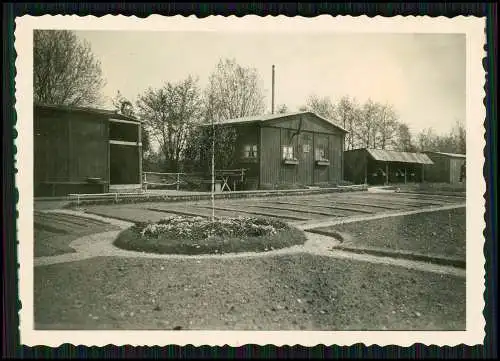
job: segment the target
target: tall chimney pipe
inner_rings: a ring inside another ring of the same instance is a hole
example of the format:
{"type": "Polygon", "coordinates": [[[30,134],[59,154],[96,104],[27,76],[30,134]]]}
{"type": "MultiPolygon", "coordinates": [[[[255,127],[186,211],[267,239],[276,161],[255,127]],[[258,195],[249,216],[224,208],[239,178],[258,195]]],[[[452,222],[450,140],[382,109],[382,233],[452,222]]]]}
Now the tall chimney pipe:
{"type": "Polygon", "coordinates": [[[275,65],[272,65],[272,110],[272,114],[274,114],[274,110],[275,96],[275,65]]]}

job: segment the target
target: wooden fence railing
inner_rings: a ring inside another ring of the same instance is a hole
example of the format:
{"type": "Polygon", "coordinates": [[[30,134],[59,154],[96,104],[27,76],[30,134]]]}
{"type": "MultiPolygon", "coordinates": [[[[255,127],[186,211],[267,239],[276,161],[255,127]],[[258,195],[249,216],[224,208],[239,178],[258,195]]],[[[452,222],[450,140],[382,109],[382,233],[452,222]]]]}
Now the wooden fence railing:
{"type": "Polygon", "coordinates": [[[186,173],[173,173],[151,172],[143,172],[143,186],[146,191],[149,186],[176,186],[176,190],[179,190],[181,182],[181,175],[184,175],[186,173]]]}

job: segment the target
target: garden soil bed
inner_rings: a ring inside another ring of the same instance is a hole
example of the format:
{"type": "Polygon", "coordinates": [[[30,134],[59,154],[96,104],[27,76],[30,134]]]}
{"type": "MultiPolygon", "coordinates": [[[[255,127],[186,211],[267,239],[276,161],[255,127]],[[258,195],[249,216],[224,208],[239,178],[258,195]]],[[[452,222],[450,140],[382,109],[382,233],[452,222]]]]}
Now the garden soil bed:
{"type": "Polygon", "coordinates": [[[116,226],[93,220],[87,220],[83,218],[72,217],[65,215],[50,215],[40,220],[35,215],[34,236],[34,257],[42,257],[53,256],[76,252],[73,248],[69,247],[69,244],[78,238],[89,235],[108,231],[119,230],[116,226]]]}
{"type": "Polygon", "coordinates": [[[333,236],[337,238],[342,238],[341,248],[374,249],[406,252],[455,259],[465,262],[466,248],[466,224],[465,220],[466,212],[465,207],[456,209],[385,218],[381,220],[362,221],[327,227],[316,228],[310,231],[333,236]]]}
{"type": "Polygon", "coordinates": [[[61,329],[158,329],[290,330],[465,330],[465,279],[446,275],[409,270],[399,267],[301,254],[297,255],[234,259],[173,260],[101,257],[75,262],[36,267],[34,281],[34,305],[35,327],[39,329],[54,327],[61,329]]]}

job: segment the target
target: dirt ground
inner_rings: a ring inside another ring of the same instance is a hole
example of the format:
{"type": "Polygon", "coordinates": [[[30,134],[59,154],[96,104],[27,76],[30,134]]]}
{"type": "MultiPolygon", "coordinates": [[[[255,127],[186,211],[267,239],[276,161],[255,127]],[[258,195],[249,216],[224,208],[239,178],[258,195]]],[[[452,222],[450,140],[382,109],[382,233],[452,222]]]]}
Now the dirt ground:
{"type": "Polygon", "coordinates": [[[456,209],[385,218],[383,221],[377,220],[365,221],[314,229],[325,234],[340,234],[344,241],[341,246],[360,248],[382,248],[394,251],[405,251],[429,255],[465,260],[466,250],[466,224],[465,220],[466,212],[465,207],[456,209]]]}
{"type": "Polygon", "coordinates": [[[303,254],[247,259],[163,260],[101,257],[82,261],[37,267],[35,274],[35,320],[37,328],[84,329],[194,329],[268,330],[462,330],[465,326],[465,280],[451,276],[412,271],[394,266],[380,265],[303,254]]]}
{"type": "MultiPolygon", "coordinates": [[[[101,257],[35,267],[34,278],[35,325],[37,329],[146,329],[295,330],[463,330],[465,326],[465,278],[432,272],[412,270],[395,265],[374,263],[305,253],[246,258],[168,259],[101,257]]],[[[228,209],[249,210],[272,214],[278,218],[285,215],[312,222],[397,210],[415,210],[429,203],[444,204],[457,203],[455,198],[397,194],[385,195],[360,192],[359,194],[263,199],[249,205],[247,200],[217,202],[228,209]],[[303,204],[294,211],[286,209],[297,201],[303,204]]],[[[58,222],[48,220],[49,229],[42,228],[35,241],[35,258],[72,251],[68,244],[83,233],[76,232],[79,223],[81,232],[104,232],[97,223],[89,227],[78,220],[61,217],[58,222]],[[66,229],[58,237],[49,238],[50,225],[66,229]]],[[[134,221],[157,220],[168,216],[168,209],[204,214],[208,210],[200,202],[179,204],[140,204],[91,207],[91,213],[134,221]]],[[[419,234],[428,235],[428,225],[434,224],[433,229],[446,228],[450,219],[445,217],[426,218],[424,213],[409,229],[406,241],[419,234]]],[[[393,242],[400,235],[388,217],[370,223],[359,232],[367,235],[388,232],[393,242]]],[[[236,211],[220,210],[221,215],[239,215],[236,211]]],[[[343,225],[358,231],[356,223],[343,225]]],[[[459,212],[455,217],[459,226],[459,212]]]]}

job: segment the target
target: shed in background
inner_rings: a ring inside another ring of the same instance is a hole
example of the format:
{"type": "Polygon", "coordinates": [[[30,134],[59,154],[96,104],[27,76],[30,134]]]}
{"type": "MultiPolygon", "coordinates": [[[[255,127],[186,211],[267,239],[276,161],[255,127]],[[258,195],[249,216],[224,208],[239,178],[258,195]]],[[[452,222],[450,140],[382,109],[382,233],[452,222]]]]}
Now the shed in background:
{"type": "Polygon", "coordinates": [[[138,120],[107,110],[88,108],[47,105],[34,105],[34,197],[51,196],[62,196],[72,193],[101,193],[112,191],[134,190],[141,188],[142,170],[141,128],[138,120]]]}
{"type": "Polygon", "coordinates": [[[371,184],[376,185],[394,183],[423,182],[426,178],[424,166],[433,164],[432,160],[425,154],[365,148],[361,148],[344,152],[344,171],[345,179],[356,184],[371,184]]]}
{"type": "Polygon", "coordinates": [[[426,154],[432,159],[433,163],[432,165],[427,165],[426,168],[427,180],[434,182],[457,184],[465,181],[466,159],[466,154],[447,153],[441,152],[427,151],[426,154]]]}

